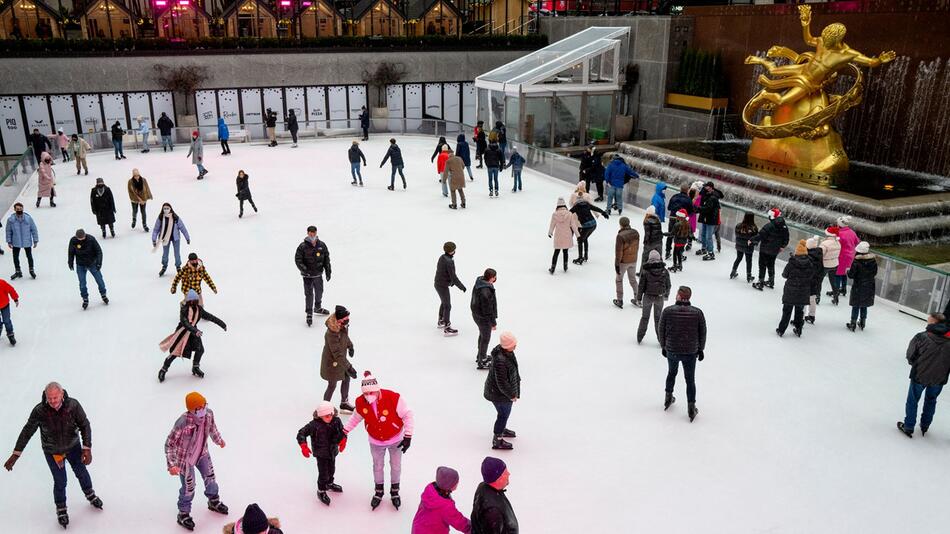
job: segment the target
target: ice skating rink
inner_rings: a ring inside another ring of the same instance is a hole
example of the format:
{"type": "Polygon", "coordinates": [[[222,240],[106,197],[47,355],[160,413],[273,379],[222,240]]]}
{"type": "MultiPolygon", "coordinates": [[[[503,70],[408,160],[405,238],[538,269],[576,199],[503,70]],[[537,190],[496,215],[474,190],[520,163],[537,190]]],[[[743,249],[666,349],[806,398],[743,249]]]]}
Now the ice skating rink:
{"type": "MultiPolygon", "coordinates": [[[[909,372],[904,355],[909,338],[925,326],[878,299],[863,333],[845,330],[850,308],[823,301],[803,337],[776,338],[782,286],[761,293],[728,276],[734,254],[730,246],[715,263],[691,257],[672,282],[693,287],[693,303],[705,311],[708,324],[706,359],[697,366],[699,417],[689,424],[682,371],[676,389],[677,403],[666,413],[662,408],[666,367],[651,327],[642,345],[635,344],[638,307],[614,308],[613,250],[618,218],[601,222],[591,241],[589,264],[548,275],[552,244],[545,233],[558,196],[569,197],[571,186],[526,169],[523,193],[511,194],[510,170],[501,173],[501,198],[489,199],[484,168],[467,184],[468,209],[449,211],[430,161],[435,138],[401,138],[409,190],[387,191],[389,167],[379,168],[389,135],[361,144],[369,161],[362,188],[351,187],[346,151],[352,139],[312,141],[272,148],[232,143],[232,156],[222,157],[215,142],[205,146],[207,177],[200,182],[182,144],[171,153],[127,151],[128,160],[114,161],[110,150],[89,156],[90,176],[75,176],[73,163],[57,163],[57,208],[35,208],[36,175],[20,197],[38,225],[37,278],[14,281],[22,299],[12,315],[19,344],[13,349],[1,337],[0,448],[5,459],[46,383],[56,379],[83,405],[93,426],[92,481],[106,508],[96,512],[86,502],[71,471],[68,489],[72,533],[184,533],[175,523],[178,479],[167,474],[163,443],[192,389],[205,395],[228,447],[211,449],[222,500],[232,509],[228,518],[209,512],[200,493],[193,504],[198,533],[218,533],[253,501],[281,520],[286,533],[408,533],[421,493],[441,464],[458,468],[462,479],[453,497],[468,516],[484,455],[502,456],[511,471],[510,498],[525,534],[937,532],[950,520],[944,484],[949,473],[950,417],[942,401],[928,437],[904,438],[894,426],[902,416],[909,372]],[[416,414],[412,447],[403,458],[402,509],[396,512],[387,498],[379,509],[370,512],[373,479],[365,429],[357,427],[337,461],[336,482],[345,487],[328,508],[316,500],[316,461],[303,459],[294,438],[323,396],[319,365],[325,328],[320,317],[307,329],[294,250],[313,223],[330,250],[334,275],[325,286],[324,307],[349,307],[356,370],[372,369],[383,387],[401,392],[416,414]],[[228,323],[228,332],[204,322],[204,380],[190,376],[190,366],[178,360],[162,385],[155,378],[163,358],[157,344],[177,326],[179,296],[168,293],[174,270],[159,279],[160,253],[153,253],[149,236],[131,224],[126,184],[133,167],[141,170],[156,197],[147,207],[151,229],[163,201],[170,201],[192,234],[182,253],[198,252],[221,293],[205,292],[206,309],[228,323]],[[436,329],[438,299],[432,285],[436,262],[444,240],[457,242],[456,270],[468,289],[487,266],[497,269],[498,330],[516,334],[523,392],[508,425],[519,433],[512,452],[490,450],[494,408],[481,396],[486,373],[474,370],[477,332],[469,311],[469,295],[452,289],[454,339],[436,329]],[[88,198],[97,176],[113,189],[118,211],[117,238],[102,240],[110,306],[101,305],[90,276],[90,308],[82,312],[75,274],[66,268],[67,242],[78,227],[99,237],[88,198]],[[239,219],[234,177],[243,168],[260,211],[239,219]]],[[[49,472],[36,434],[12,473],[0,472],[0,531],[58,533],[49,472]]],[[[10,251],[0,259],[2,276],[13,274],[10,251]]],[[[634,227],[642,232],[642,211],[627,209],[634,227]]]]}

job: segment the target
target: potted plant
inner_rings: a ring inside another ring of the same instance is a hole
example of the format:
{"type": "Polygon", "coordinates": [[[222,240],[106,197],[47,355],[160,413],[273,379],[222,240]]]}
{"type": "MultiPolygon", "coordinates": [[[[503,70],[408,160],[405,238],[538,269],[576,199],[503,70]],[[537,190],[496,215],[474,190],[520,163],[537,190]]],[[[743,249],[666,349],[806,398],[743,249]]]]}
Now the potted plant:
{"type": "Polygon", "coordinates": [[[161,64],[153,65],[155,82],[164,89],[184,96],[185,114],[177,117],[176,125],[183,127],[192,127],[197,126],[197,116],[191,112],[191,106],[196,90],[207,81],[209,77],[207,67],[194,65],[184,65],[172,67],[161,64]]]}
{"type": "Polygon", "coordinates": [[[722,69],[722,60],[720,54],[691,49],[686,49],[682,55],[676,77],[673,91],[667,94],[666,104],[672,106],[707,111],[714,109],[726,108],[728,104],[728,90],[725,75],[722,69]]]}
{"type": "Polygon", "coordinates": [[[363,70],[363,80],[376,94],[376,100],[377,106],[372,107],[371,114],[374,129],[383,130],[388,126],[387,86],[399,83],[405,77],[406,71],[404,65],[390,62],[380,62],[373,71],[363,70]]]}

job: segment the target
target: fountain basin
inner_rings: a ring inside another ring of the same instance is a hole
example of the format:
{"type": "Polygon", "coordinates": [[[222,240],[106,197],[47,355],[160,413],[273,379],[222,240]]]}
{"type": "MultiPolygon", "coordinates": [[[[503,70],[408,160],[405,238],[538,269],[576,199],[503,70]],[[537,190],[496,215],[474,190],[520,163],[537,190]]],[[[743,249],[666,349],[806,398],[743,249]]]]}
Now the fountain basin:
{"type": "Polygon", "coordinates": [[[833,225],[839,216],[849,215],[857,232],[874,245],[910,244],[920,242],[950,242],[950,178],[903,171],[851,162],[849,173],[830,182],[823,178],[813,179],[807,176],[785,177],[754,168],[746,157],[748,141],[706,141],[678,139],[621,143],[618,150],[638,172],[675,186],[701,181],[713,181],[725,195],[724,202],[761,214],[773,207],[778,207],[788,219],[817,228],[833,225]]]}

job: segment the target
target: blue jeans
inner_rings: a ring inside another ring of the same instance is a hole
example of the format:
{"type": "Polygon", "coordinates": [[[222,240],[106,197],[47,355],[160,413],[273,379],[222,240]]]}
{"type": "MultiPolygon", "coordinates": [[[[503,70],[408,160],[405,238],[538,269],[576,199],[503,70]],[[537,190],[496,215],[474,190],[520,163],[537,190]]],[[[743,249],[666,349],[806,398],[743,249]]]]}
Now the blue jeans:
{"type": "Polygon", "coordinates": [[[666,393],[673,393],[675,384],[676,377],[678,372],[679,363],[682,362],[685,376],[687,392],[687,400],[691,403],[695,402],[696,398],[695,373],[697,358],[697,354],[679,354],[671,353],[667,355],[668,363],[668,374],[666,380],[666,393]]]}
{"type": "Polygon", "coordinates": [[[905,430],[913,431],[916,424],[916,414],[921,395],[924,394],[924,404],[920,422],[922,429],[928,429],[933,419],[936,408],[937,399],[942,390],[943,385],[927,386],[917,383],[911,379],[906,402],[904,426],[905,430]]]}
{"type": "Polygon", "coordinates": [[[166,148],[170,150],[173,149],[172,138],[171,140],[171,135],[162,135],[161,138],[163,150],[164,149],[166,148]]]}
{"type": "Polygon", "coordinates": [[[489,190],[497,192],[498,190],[498,177],[500,168],[496,167],[487,167],[488,176],[488,180],[489,190]]]}
{"type": "Polygon", "coordinates": [[[196,163],[196,166],[199,172],[199,173],[203,174],[207,171],[201,162],[197,162],[199,163],[196,163]]]}
{"type": "Polygon", "coordinates": [[[360,162],[351,162],[351,173],[354,184],[359,177],[359,181],[362,182],[362,178],[360,168],[360,162]]]}
{"type": "Polygon", "coordinates": [[[66,496],[67,476],[65,467],[65,463],[68,462],[76,477],[84,494],[89,494],[93,493],[92,481],[86,467],[81,460],[82,448],[80,444],[76,444],[73,448],[66,452],[63,467],[58,466],[52,454],[44,453],[48,465],[54,480],[54,485],[53,492],[55,504],[59,507],[66,507],[66,496]]]}
{"type": "Polygon", "coordinates": [[[507,144],[506,142],[504,143],[499,143],[499,147],[502,154],[504,158],[508,158],[507,148],[507,144]]]}
{"type": "Polygon", "coordinates": [[[497,415],[493,430],[495,436],[500,436],[505,429],[514,403],[510,401],[505,401],[503,402],[493,402],[497,413],[497,415]]]}
{"type": "Polygon", "coordinates": [[[465,167],[466,170],[470,179],[470,180],[474,180],[474,177],[470,165],[469,165],[465,167]]]}
{"type": "Polygon", "coordinates": [[[863,307],[853,306],[851,313],[851,322],[855,324],[860,316],[860,322],[866,322],[867,314],[867,307],[863,307]]]}
{"type": "Polygon", "coordinates": [[[449,177],[444,180],[440,178],[442,193],[444,197],[448,197],[449,195],[448,183],[449,177]]]}
{"type": "Polygon", "coordinates": [[[607,205],[608,211],[615,207],[622,213],[624,198],[624,186],[616,187],[609,185],[607,187],[607,205]]]}
{"type": "Polygon", "coordinates": [[[406,182],[405,177],[403,173],[403,165],[392,165],[391,174],[391,181],[390,188],[394,187],[395,183],[395,178],[397,171],[401,178],[404,188],[406,187],[406,182]]]}
{"type": "Polygon", "coordinates": [[[113,142],[115,157],[123,157],[124,155],[123,151],[122,142],[121,140],[113,140],[113,142]]]}
{"type": "Polygon", "coordinates": [[[142,134],[143,140],[142,139],[143,146],[143,150],[145,151],[149,151],[148,142],[149,133],[144,133],[142,134]]]}
{"type": "Polygon", "coordinates": [[[2,317],[2,325],[6,329],[8,337],[14,334],[13,324],[11,318],[11,305],[9,304],[1,309],[0,310],[0,317],[2,317]]]}
{"type": "Polygon", "coordinates": [[[714,246],[713,239],[714,234],[718,225],[714,225],[702,223],[701,234],[701,242],[703,250],[709,252],[713,252],[716,250],[714,246]]]}
{"type": "Polygon", "coordinates": [[[99,269],[93,266],[76,265],[76,270],[79,281],[80,294],[83,300],[87,300],[88,296],[86,277],[87,272],[91,274],[96,282],[100,295],[106,295],[106,287],[103,278],[99,269]]]}
{"type": "Polygon", "coordinates": [[[180,249],[180,240],[171,240],[169,244],[164,246],[163,247],[162,264],[163,268],[168,266],[169,249],[173,247],[174,248],[175,262],[176,269],[180,268],[181,264],[180,249]]]}
{"type": "Polygon", "coordinates": [[[520,169],[512,169],[513,187],[513,191],[517,190],[518,191],[522,190],[522,182],[521,178],[522,170],[520,169]]]}
{"type": "Polygon", "coordinates": [[[197,464],[193,466],[187,466],[180,474],[181,487],[179,492],[178,507],[179,511],[183,513],[190,513],[193,500],[196,488],[195,471],[199,472],[203,480],[205,488],[204,494],[209,500],[218,498],[218,488],[210,455],[206,454],[198,459],[197,464]]]}

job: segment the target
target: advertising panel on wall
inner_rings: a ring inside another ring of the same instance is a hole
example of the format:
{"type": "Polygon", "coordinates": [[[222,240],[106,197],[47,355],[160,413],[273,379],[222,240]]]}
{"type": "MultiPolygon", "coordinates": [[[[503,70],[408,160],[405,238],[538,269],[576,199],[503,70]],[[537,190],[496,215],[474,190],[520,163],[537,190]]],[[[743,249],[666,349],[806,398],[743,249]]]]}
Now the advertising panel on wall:
{"type": "Polygon", "coordinates": [[[304,91],[303,87],[289,87],[285,89],[285,105],[288,117],[290,110],[293,110],[298,122],[300,128],[304,130],[305,126],[304,123],[306,119],[306,115],[304,91]]]}
{"type": "Polygon", "coordinates": [[[195,93],[196,108],[197,120],[201,134],[203,135],[217,131],[217,115],[218,117],[216,91],[214,90],[200,90],[195,93]]]}
{"type": "Polygon", "coordinates": [[[126,110],[124,97],[123,93],[105,93],[101,95],[102,107],[105,117],[105,126],[107,130],[111,128],[114,123],[118,121],[121,127],[125,129],[129,128],[126,118],[126,110]]]}
{"type": "MultiPolygon", "coordinates": [[[[422,117],[422,84],[410,84],[405,85],[405,118],[416,119],[422,117]]],[[[413,133],[420,128],[422,122],[418,120],[408,120],[406,124],[407,131],[413,133]]]]}
{"type": "Polygon", "coordinates": [[[0,96],[0,137],[2,137],[4,153],[8,155],[18,155],[23,153],[27,148],[25,124],[22,115],[19,103],[19,98],[14,96],[0,96]]]}
{"type": "Polygon", "coordinates": [[[149,127],[155,127],[155,121],[152,119],[148,93],[144,92],[139,92],[135,93],[127,93],[128,108],[129,114],[132,120],[132,127],[137,129],[138,125],[137,117],[142,117],[149,127]]]}
{"type": "Polygon", "coordinates": [[[276,131],[280,132],[285,130],[284,118],[285,114],[283,104],[283,90],[280,88],[265,88],[263,91],[264,109],[271,109],[277,116],[276,131]]]}
{"type": "Polygon", "coordinates": [[[153,120],[157,123],[163,112],[171,119],[173,123],[177,126],[177,121],[175,116],[173,98],[171,92],[165,91],[151,92],[153,120]]]}
{"type": "Polygon", "coordinates": [[[47,99],[47,96],[24,96],[23,101],[24,109],[26,114],[27,128],[28,133],[32,133],[32,129],[37,129],[42,133],[48,135],[54,131],[50,117],[47,99]]]}
{"type": "Polygon", "coordinates": [[[76,118],[76,112],[72,95],[51,95],[49,99],[53,117],[54,128],[62,130],[67,136],[80,131],[77,127],[76,118]]]}
{"type": "Polygon", "coordinates": [[[344,120],[348,118],[347,99],[347,90],[346,86],[331,86],[327,88],[329,99],[329,117],[331,120],[331,128],[346,128],[348,123],[344,120]]]}
{"type": "Polygon", "coordinates": [[[261,90],[257,89],[243,89],[240,91],[241,97],[241,103],[243,114],[242,121],[245,125],[252,124],[255,126],[244,126],[250,130],[251,135],[259,137],[265,133],[262,124],[261,90]]]}
{"type": "MultiPolygon", "coordinates": [[[[324,87],[306,87],[306,93],[308,112],[308,121],[325,121],[327,118],[326,103],[326,93],[324,87]]],[[[315,127],[324,128],[328,126],[323,122],[315,127]]]]}
{"type": "Polygon", "coordinates": [[[404,86],[400,84],[396,84],[387,86],[387,102],[389,117],[389,129],[393,131],[399,131],[402,127],[402,121],[397,119],[404,117],[404,86]]]}
{"type": "Polygon", "coordinates": [[[224,118],[226,124],[230,127],[238,127],[241,123],[239,97],[236,89],[230,90],[218,90],[218,106],[220,117],[224,118]]]}
{"type": "Polygon", "coordinates": [[[98,94],[80,94],[76,96],[77,109],[82,130],[85,133],[105,131],[105,125],[100,104],[100,98],[98,94]]]}
{"type": "Polygon", "coordinates": [[[357,86],[348,86],[348,93],[349,119],[350,117],[349,126],[351,128],[359,128],[360,125],[358,120],[361,112],[361,108],[366,105],[366,87],[361,85],[357,86]]]}

